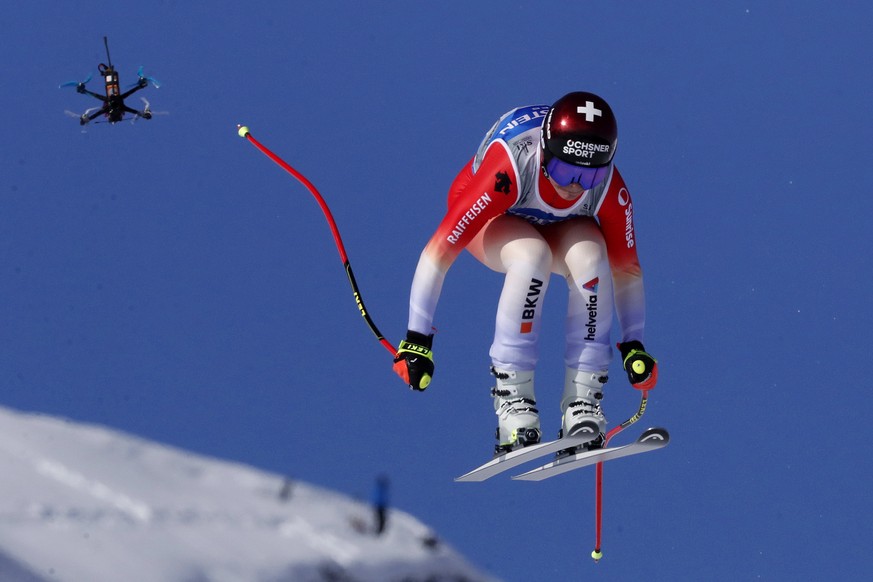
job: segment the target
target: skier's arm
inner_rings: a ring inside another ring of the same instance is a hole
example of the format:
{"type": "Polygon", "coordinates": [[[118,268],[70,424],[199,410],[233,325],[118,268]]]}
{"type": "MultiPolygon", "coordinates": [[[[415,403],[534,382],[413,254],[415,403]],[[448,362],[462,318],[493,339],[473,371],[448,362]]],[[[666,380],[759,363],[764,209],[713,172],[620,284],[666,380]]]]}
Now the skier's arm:
{"type": "Polygon", "coordinates": [[[472,173],[472,159],[455,179],[449,193],[449,209],[421,254],[414,277],[410,294],[409,317],[406,340],[401,343],[394,361],[394,371],[414,390],[424,390],[430,384],[434,368],[433,355],[431,349],[433,339],[432,322],[446,273],[459,254],[483,227],[493,218],[502,214],[516,202],[518,195],[517,176],[512,162],[504,146],[497,144],[489,149],[477,171],[472,173]]]}
{"type": "Polygon", "coordinates": [[[634,229],[633,202],[619,171],[615,169],[607,192],[597,214],[606,244],[615,292],[615,309],[621,329],[621,341],[643,341],[643,333],[646,317],[646,305],[642,271],[637,253],[636,233],[634,229]]]}
{"type": "Polygon", "coordinates": [[[411,292],[408,329],[427,335],[431,333],[433,318],[445,275],[459,254],[490,220],[506,212],[516,201],[518,196],[517,175],[509,155],[502,144],[496,142],[487,151],[482,163],[476,172],[472,173],[472,162],[467,164],[454,181],[449,193],[449,207],[447,212],[421,254],[413,280],[411,292]]]}
{"type": "Polygon", "coordinates": [[[655,387],[658,375],[657,362],[643,347],[643,340],[645,320],[645,299],[642,273],[637,253],[637,243],[634,225],[634,212],[633,201],[619,172],[615,169],[609,189],[597,214],[606,243],[614,284],[615,308],[622,331],[622,339],[619,343],[623,364],[631,384],[636,388],[647,390],[655,387]]]}
{"type": "Polygon", "coordinates": [[[624,182],[617,169],[615,168],[608,192],[596,214],[606,242],[608,256],[613,278],[616,312],[622,332],[621,341],[643,341],[645,321],[645,299],[642,273],[637,253],[637,244],[633,218],[633,201],[624,182]]]}

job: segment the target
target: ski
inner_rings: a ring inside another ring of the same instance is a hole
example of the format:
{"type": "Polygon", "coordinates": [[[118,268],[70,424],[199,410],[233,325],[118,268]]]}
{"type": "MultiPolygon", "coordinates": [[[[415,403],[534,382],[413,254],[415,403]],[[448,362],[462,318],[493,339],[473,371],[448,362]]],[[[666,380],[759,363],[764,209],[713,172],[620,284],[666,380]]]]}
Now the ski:
{"type": "Polygon", "coordinates": [[[577,447],[593,439],[590,433],[585,434],[558,439],[521,448],[497,456],[488,462],[455,479],[456,482],[480,482],[529,461],[566,449],[577,447]]]}
{"type": "Polygon", "coordinates": [[[669,442],[670,438],[667,430],[662,428],[649,428],[639,436],[635,442],[626,445],[586,451],[564,457],[532,470],[512,477],[513,480],[540,481],[576,469],[596,464],[601,462],[655,450],[665,447],[669,442]]]}

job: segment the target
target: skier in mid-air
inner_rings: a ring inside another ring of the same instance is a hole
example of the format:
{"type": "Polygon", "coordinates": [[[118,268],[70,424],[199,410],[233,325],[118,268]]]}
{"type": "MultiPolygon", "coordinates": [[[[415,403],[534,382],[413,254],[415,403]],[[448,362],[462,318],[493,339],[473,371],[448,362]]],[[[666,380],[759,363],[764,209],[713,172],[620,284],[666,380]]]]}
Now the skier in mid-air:
{"type": "Polygon", "coordinates": [[[591,447],[599,446],[606,426],[600,403],[612,354],[610,331],[614,308],[621,328],[620,352],[631,386],[647,391],[657,383],[657,361],[643,348],[645,301],[631,196],[613,161],[617,140],[617,124],[610,106],[600,96],[585,92],[572,92],[552,104],[516,108],[503,115],[487,133],[475,155],[452,182],[448,197],[448,210],[420,256],[411,288],[407,336],[398,349],[393,370],[414,390],[425,390],[433,377],[433,319],[446,272],[464,248],[488,268],[506,274],[497,309],[496,328],[490,354],[496,385],[492,390],[498,422],[497,453],[540,442],[541,430],[534,389],[534,373],[537,362],[543,298],[552,272],[565,278],[570,288],[566,321],[565,380],[561,402],[563,437],[592,433],[591,447]]]}

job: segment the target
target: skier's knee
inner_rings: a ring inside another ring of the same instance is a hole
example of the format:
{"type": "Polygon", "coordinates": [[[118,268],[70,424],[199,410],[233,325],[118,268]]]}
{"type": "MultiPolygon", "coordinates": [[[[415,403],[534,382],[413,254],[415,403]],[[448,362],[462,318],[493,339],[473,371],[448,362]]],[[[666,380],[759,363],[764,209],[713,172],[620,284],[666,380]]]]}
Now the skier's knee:
{"type": "Polygon", "coordinates": [[[582,240],[577,242],[570,246],[566,253],[565,258],[566,264],[570,273],[575,275],[578,273],[589,273],[604,269],[608,267],[608,258],[605,244],[601,238],[592,240],[582,240]]]}
{"type": "Polygon", "coordinates": [[[544,240],[533,238],[521,238],[507,243],[501,253],[501,257],[507,269],[511,268],[514,266],[525,265],[531,267],[534,271],[549,272],[552,261],[552,252],[549,246],[544,240]]]}

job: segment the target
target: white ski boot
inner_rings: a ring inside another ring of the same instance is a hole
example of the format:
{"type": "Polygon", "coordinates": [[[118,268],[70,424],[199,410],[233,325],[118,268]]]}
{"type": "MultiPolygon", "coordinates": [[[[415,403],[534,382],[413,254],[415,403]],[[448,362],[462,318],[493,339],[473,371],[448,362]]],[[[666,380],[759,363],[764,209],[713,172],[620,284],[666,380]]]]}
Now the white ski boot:
{"type": "Polygon", "coordinates": [[[588,444],[588,448],[597,448],[598,443],[602,443],[602,438],[605,431],[606,421],[600,406],[600,402],[603,396],[603,386],[608,380],[607,371],[591,372],[567,368],[565,375],[565,385],[561,403],[562,417],[562,429],[561,436],[574,436],[588,434],[593,435],[593,440],[588,444]]]}
{"type": "Polygon", "coordinates": [[[491,372],[498,382],[492,390],[495,412],[498,417],[497,439],[498,443],[495,448],[495,454],[501,454],[525,446],[540,442],[541,435],[539,415],[536,405],[533,382],[534,371],[510,371],[492,367],[491,372]]]}

